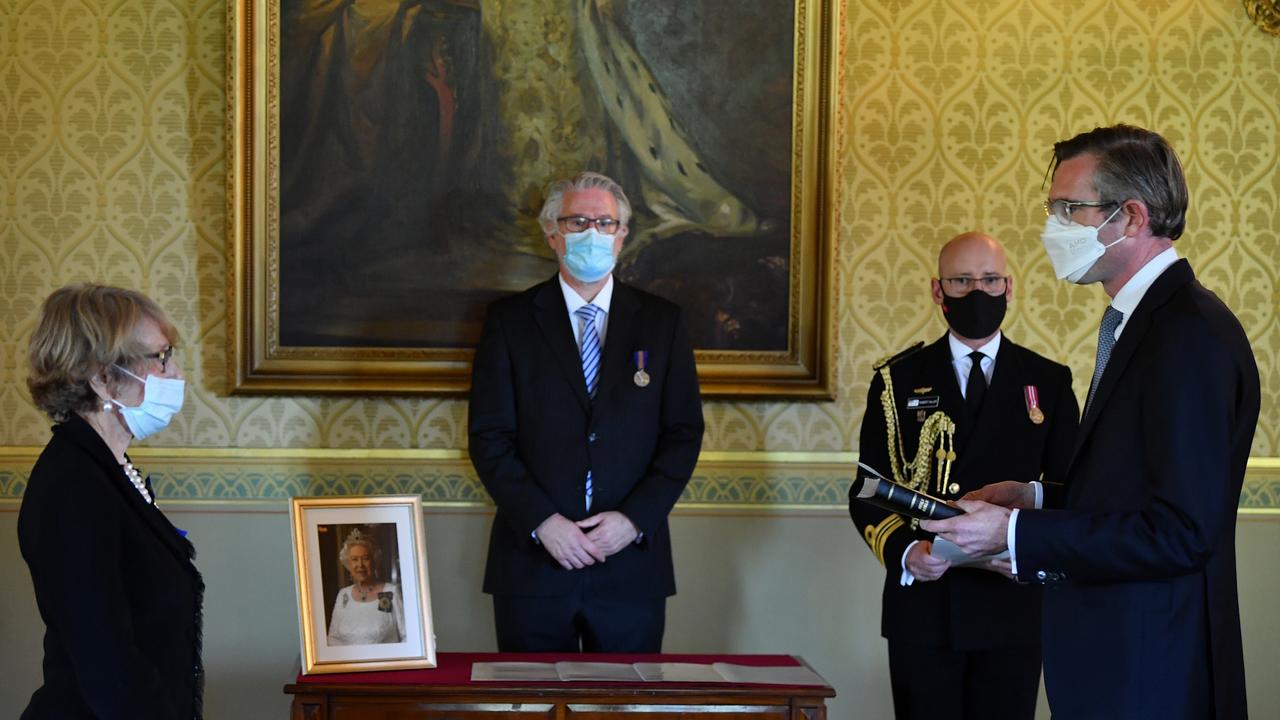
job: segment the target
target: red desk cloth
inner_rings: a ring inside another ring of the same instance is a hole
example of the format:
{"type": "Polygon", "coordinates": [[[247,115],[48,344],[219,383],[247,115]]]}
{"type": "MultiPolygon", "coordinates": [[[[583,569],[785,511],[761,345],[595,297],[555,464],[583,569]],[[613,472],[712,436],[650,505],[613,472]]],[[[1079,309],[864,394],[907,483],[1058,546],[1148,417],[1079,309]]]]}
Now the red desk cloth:
{"type": "MultiPolygon", "coordinates": [[[[397,684],[408,685],[471,685],[472,664],[478,662],[543,662],[552,663],[561,661],[634,663],[639,662],[675,662],[708,664],[719,662],[759,667],[797,666],[801,663],[791,655],[645,654],[505,653],[437,653],[437,668],[357,673],[298,675],[297,683],[306,684],[343,685],[397,684]]],[[[511,682],[486,682],[474,683],[478,686],[501,686],[596,687],[650,685],[654,683],[576,682],[532,683],[527,681],[511,682]]],[[[703,685],[699,683],[670,683],[678,685],[703,685]]]]}

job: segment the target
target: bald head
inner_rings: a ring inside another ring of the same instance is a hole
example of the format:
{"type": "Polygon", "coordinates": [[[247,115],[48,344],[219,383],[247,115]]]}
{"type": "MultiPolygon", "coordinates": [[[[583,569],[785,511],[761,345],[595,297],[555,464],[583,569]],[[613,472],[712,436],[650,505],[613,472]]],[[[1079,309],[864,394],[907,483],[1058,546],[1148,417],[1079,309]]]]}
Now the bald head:
{"type": "Polygon", "coordinates": [[[938,261],[938,278],[969,276],[976,278],[991,275],[1005,276],[1007,272],[1007,262],[1005,250],[1000,243],[988,235],[974,231],[957,235],[946,243],[940,251],[938,261]]]}
{"type": "Polygon", "coordinates": [[[953,335],[962,342],[975,350],[982,347],[994,337],[1004,317],[1007,302],[1012,298],[1013,280],[1007,276],[1007,262],[1005,250],[994,238],[979,232],[966,232],[953,238],[942,247],[938,261],[938,277],[931,281],[932,300],[940,307],[953,335]]]}

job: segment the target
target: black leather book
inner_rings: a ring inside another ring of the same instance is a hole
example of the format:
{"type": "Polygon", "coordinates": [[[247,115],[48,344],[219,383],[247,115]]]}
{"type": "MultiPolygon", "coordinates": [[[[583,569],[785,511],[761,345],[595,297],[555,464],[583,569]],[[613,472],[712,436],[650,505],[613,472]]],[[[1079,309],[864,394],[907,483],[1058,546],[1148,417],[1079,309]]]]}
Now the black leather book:
{"type": "Polygon", "coordinates": [[[855,479],[851,491],[852,496],[862,501],[884,509],[918,519],[940,520],[964,514],[963,510],[952,506],[939,499],[897,484],[885,479],[864,476],[855,479]]]}

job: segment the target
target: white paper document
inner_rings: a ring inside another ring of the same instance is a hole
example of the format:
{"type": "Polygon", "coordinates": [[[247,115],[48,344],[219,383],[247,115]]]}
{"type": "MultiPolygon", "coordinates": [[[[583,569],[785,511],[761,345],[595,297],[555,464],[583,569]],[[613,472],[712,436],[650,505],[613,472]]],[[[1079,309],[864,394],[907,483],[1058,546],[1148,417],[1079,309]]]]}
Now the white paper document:
{"type": "Polygon", "coordinates": [[[935,537],[930,554],[935,557],[948,560],[954,568],[964,566],[982,564],[990,560],[1008,560],[1010,556],[1008,549],[996,555],[982,556],[970,556],[953,543],[941,537],[935,537]]]}
{"type": "Polygon", "coordinates": [[[638,682],[644,680],[632,664],[622,663],[576,662],[542,663],[532,662],[478,662],[472,664],[471,680],[476,682],[493,681],[555,682],[567,681],[638,682]]]}
{"type": "Polygon", "coordinates": [[[787,685],[827,685],[821,677],[806,666],[777,666],[773,667],[751,666],[723,663],[708,664],[690,663],[639,663],[571,662],[547,663],[523,662],[479,662],[472,664],[471,681],[476,682],[657,682],[782,684],[787,685]]]}
{"type": "Polygon", "coordinates": [[[633,665],[628,663],[580,662],[560,662],[555,665],[560,680],[568,682],[583,681],[632,682],[643,680],[641,676],[633,665]]]}
{"type": "Polygon", "coordinates": [[[826,682],[815,672],[804,666],[779,666],[771,667],[739,665],[726,663],[716,663],[712,666],[726,681],[736,683],[799,685],[810,685],[825,686],[826,682]]]}
{"type": "Polygon", "coordinates": [[[709,664],[687,663],[636,663],[634,667],[645,682],[693,682],[714,683],[725,682],[724,678],[709,664]]]}
{"type": "Polygon", "coordinates": [[[478,662],[472,664],[471,681],[521,681],[556,682],[560,680],[554,663],[519,662],[478,662]]]}

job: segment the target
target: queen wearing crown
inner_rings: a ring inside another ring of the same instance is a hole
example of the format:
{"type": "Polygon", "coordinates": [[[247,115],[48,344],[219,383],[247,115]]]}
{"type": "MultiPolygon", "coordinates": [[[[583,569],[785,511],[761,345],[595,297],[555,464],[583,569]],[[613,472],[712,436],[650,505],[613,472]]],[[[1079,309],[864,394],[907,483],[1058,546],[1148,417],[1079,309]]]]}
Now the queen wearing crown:
{"type": "Polygon", "coordinates": [[[354,583],[341,589],[335,599],[327,636],[329,646],[395,643],[402,642],[405,636],[403,603],[399,587],[395,584],[377,579],[377,568],[381,552],[371,536],[356,528],[346,536],[339,554],[339,559],[354,583]]]}

